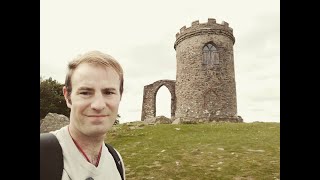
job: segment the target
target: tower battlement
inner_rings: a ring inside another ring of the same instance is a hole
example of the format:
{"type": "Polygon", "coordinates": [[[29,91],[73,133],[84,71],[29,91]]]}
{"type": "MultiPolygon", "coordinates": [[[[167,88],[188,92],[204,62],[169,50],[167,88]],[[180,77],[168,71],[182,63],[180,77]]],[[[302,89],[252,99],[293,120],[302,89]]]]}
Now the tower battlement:
{"type": "Polygon", "coordinates": [[[201,34],[209,33],[218,34],[224,35],[228,37],[235,43],[235,39],[233,35],[233,30],[230,26],[229,28],[229,23],[222,21],[222,24],[216,23],[216,19],[212,18],[208,18],[208,21],[205,23],[199,23],[199,20],[194,21],[192,22],[190,27],[183,26],[180,30],[181,31],[176,34],[176,41],[174,45],[175,50],[176,48],[176,46],[182,41],[187,38],[201,34]]]}

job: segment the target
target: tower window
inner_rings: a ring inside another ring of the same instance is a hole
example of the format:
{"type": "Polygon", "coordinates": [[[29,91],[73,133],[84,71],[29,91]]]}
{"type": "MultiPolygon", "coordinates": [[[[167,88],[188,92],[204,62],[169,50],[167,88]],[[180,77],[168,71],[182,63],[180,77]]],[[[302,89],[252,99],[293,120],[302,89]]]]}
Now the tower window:
{"type": "Polygon", "coordinates": [[[219,63],[219,54],[216,48],[210,43],[208,44],[206,44],[203,48],[203,64],[210,65],[218,65],[219,63]]]}

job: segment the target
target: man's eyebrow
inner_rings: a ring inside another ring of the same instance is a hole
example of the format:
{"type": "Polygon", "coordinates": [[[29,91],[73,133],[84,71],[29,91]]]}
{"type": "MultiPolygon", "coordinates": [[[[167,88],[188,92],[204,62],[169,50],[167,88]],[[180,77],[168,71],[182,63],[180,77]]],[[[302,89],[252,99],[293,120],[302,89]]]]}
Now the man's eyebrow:
{"type": "Polygon", "coordinates": [[[103,91],[116,91],[116,88],[104,88],[103,91]]]}
{"type": "Polygon", "coordinates": [[[85,87],[81,87],[77,89],[79,90],[77,91],[82,90],[92,91],[93,89],[94,88],[85,87]]]}

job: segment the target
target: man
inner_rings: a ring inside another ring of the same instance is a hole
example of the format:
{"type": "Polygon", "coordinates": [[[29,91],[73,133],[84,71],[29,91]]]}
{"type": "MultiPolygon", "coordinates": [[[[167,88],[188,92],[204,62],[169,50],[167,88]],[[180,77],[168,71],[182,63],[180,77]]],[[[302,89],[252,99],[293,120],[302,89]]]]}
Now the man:
{"type": "MultiPolygon", "coordinates": [[[[57,138],[61,146],[63,154],[63,167],[62,180],[79,180],[83,179],[106,180],[108,179],[113,180],[121,179],[115,162],[104,143],[107,131],[111,129],[117,117],[119,105],[123,91],[123,70],[119,63],[111,56],[97,51],[91,51],[71,61],[68,66],[68,70],[63,91],[64,97],[66,101],[67,107],[71,109],[70,114],[70,124],[58,130],[52,132],[57,138]]],[[[120,154],[116,151],[122,163],[122,168],[124,172],[124,166],[120,154]]]]}

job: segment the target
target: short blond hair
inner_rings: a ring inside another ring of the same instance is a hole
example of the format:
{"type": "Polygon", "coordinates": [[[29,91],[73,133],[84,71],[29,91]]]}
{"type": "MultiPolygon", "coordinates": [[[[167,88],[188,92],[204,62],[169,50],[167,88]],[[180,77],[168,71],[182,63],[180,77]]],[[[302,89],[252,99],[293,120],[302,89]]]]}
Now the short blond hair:
{"type": "Polygon", "coordinates": [[[71,94],[72,89],[71,78],[73,74],[73,73],[78,66],[83,63],[93,64],[105,67],[110,67],[114,69],[119,76],[120,78],[120,94],[122,97],[123,89],[123,85],[124,81],[123,76],[123,70],[121,66],[117,61],[116,59],[109,55],[101,52],[99,51],[90,51],[86,53],[82,55],[81,55],[69,62],[68,67],[67,73],[65,81],[65,86],[69,95],[71,94]]]}

